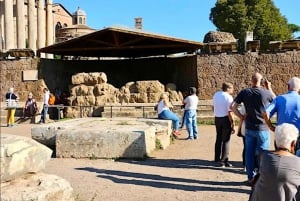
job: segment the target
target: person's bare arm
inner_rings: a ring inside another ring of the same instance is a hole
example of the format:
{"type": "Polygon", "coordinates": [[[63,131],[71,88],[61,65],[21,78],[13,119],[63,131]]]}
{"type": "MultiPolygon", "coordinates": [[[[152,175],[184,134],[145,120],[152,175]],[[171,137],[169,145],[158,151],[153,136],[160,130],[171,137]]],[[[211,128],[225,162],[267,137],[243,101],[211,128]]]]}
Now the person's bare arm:
{"type": "Polygon", "coordinates": [[[270,130],[274,132],[275,130],[275,128],[271,122],[270,118],[267,112],[264,112],[263,115],[263,117],[266,123],[270,130]]]}
{"type": "Polygon", "coordinates": [[[245,118],[245,115],[242,115],[238,109],[238,104],[234,101],[233,101],[230,106],[231,111],[239,118],[242,120],[246,119],[245,118]]]}
{"type": "Polygon", "coordinates": [[[233,135],[235,132],[234,117],[234,115],[232,111],[228,111],[228,115],[231,126],[232,132],[233,135]]]}
{"type": "Polygon", "coordinates": [[[173,106],[168,100],[164,100],[164,102],[165,106],[171,109],[173,108],[173,106]]]}
{"type": "Polygon", "coordinates": [[[271,86],[271,82],[266,79],[265,80],[265,85],[266,89],[268,89],[271,93],[273,98],[277,97],[276,96],[276,95],[273,91],[271,86]]]}

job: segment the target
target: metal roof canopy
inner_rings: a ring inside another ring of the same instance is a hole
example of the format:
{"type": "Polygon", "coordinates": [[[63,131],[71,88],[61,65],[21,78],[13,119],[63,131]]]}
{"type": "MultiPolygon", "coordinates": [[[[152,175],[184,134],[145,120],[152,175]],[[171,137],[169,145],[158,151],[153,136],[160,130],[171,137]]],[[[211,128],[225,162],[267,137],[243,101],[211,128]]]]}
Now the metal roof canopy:
{"type": "Polygon", "coordinates": [[[193,53],[202,47],[203,43],[170,37],[146,32],[138,29],[134,29],[115,27],[109,27],[98,31],[88,34],[66,41],[42,48],[37,51],[37,54],[44,53],[49,53],[57,55],[70,56],[97,57],[126,57],[133,58],[175,54],[176,53],[193,53]]]}

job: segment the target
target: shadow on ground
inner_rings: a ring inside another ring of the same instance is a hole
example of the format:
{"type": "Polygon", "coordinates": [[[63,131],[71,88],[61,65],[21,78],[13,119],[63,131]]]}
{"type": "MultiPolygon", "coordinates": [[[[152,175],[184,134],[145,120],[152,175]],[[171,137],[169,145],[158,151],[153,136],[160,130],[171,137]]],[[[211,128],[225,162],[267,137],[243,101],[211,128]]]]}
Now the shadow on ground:
{"type": "Polygon", "coordinates": [[[187,168],[191,169],[192,168],[199,169],[203,169],[220,170],[225,172],[229,172],[239,174],[244,174],[246,173],[242,171],[242,163],[239,161],[230,161],[230,163],[234,166],[229,168],[227,167],[220,167],[220,163],[217,163],[213,161],[198,159],[165,159],[147,158],[149,159],[142,160],[122,159],[118,159],[118,162],[140,165],[152,166],[170,168],[187,168]]]}
{"type": "MultiPolygon", "coordinates": [[[[225,181],[210,181],[190,179],[176,177],[160,176],[162,175],[141,173],[115,170],[101,169],[90,167],[84,167],[75,169],[79,170],[93,172],[98,173],[97,177],[110,180],[116,183],[123,184],[130,184],[135,185],[148,186],[158,188],[164,188],[181,190],[188,191],[211,191],[232,192],[245,194],[250,194],[250,190],[244,189],[240,187],[245,185],[245,182],[225,181]]],[[[135,164],[156,166],[170,168],[192,168],[213,169],[217,169],[237,173],[241,171],[233,168],[227,168],[213,167],[214,162],[202,160],[184,160],[154,159],[149,159],[145,161],[121,160],[121,162],[133,163],[135,164]]]]}

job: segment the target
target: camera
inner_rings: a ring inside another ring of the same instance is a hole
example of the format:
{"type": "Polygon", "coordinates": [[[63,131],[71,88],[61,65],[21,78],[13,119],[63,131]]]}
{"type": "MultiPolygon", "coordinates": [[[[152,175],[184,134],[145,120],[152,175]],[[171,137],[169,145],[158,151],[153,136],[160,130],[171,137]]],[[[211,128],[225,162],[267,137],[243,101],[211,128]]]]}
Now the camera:
{"type": "Polygon", "coordinates": [[[268,85],[268,81],[267,78],[263,77],[261,80],[261,85],[263,86],[267,86],[268,85]]]}

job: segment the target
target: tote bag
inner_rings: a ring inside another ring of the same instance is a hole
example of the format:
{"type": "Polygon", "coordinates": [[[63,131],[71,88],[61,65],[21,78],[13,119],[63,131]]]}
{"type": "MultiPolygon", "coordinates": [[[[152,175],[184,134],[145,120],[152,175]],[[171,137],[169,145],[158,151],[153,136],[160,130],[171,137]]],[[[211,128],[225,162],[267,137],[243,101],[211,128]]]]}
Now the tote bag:
{"type": "Polygon", "coordinates": [[[12,94],[10,94],[10,98],[6,100],[7,108],[16,108],[17,107],[17,103],[18,103],[16,99],[13,99],[11,98],[12,94]]]}

